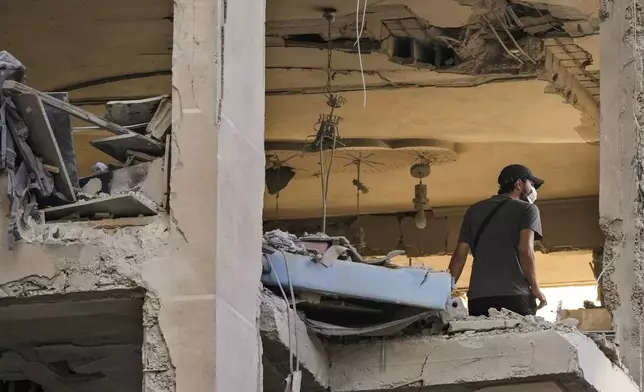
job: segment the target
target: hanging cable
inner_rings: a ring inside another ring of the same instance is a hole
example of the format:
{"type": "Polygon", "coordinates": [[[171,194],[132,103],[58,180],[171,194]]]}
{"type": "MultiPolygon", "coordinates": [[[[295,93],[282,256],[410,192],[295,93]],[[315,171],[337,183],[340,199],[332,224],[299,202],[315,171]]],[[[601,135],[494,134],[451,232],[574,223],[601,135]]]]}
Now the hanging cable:
{"type": "Polygon", "coordinates": [[[279,220],[279,199],[280,195],[279,191],[276,195],[275,200],[275,210],[276,220],[279,220]]]}
{"type": "Polygon", "coordinates": [[[360,41],[364,30],[366,19],[366,11],[368,3],[368,0],[365,0],[363,9],[362,14],[362,23],[360,23],[360,0],[357,0],[356,9],[356,41],[354,46],[357,46],[361,76],[363,91],[363,108],[366,108],[367,95],[366,92],[366,84],[363,65],[361,49],[360,41]]]}
{"type": "Polygon", "coordinates": [[[360,200],[361,188],[360,190],[361,180],[360,182],[361,163],[359,160],[357,163],[357,176],[356,181],[357,179],[356,189],[357,187],[356,195],[357,201],[356,199],[357,205],[357,218],[359,218],[360,214],[360,200]]]}

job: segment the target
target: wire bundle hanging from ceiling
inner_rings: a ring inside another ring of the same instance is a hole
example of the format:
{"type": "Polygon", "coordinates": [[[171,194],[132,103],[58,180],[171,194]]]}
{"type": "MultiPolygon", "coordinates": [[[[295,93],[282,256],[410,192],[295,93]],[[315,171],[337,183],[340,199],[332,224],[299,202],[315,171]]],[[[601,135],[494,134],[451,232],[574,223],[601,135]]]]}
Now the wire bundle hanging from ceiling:
{"type": "Polygon", "coordinates": [[[324,11],[324,16],[328,24],[328,30],[327,65],[326,69],[327,77],[326,83],[324,87],[324,94],[326,98],[326,104],[330,108],[329,113],[320,114],[314,128],[316,132],[314,142],[309,146],[312,151],[319,151],[320,159],[320,173],[322,197],[322,232],[326,234],[327,208],[327,201],[330,177],[335,152],[338,145],[344,145],[340,136],[339,129],[339,124],[343,119],[335,114],[335,110],[343,106],[346,102],[342,96],[333,93],[331,86],[334,74],[332,66],[333,43],[332,38],[332,24],[334,20],[334,12],[330,10],[324,11]],[[325,154],[325,150],[330,150],[330,156],[327,163],[325,154]]]}

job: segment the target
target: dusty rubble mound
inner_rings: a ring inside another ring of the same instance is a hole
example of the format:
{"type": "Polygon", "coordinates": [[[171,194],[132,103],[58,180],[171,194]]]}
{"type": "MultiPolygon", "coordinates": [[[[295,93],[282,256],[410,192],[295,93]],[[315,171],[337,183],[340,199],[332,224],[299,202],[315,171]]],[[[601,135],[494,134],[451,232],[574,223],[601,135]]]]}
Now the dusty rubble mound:
{"type": "Polygon", "coordinates": [[[504,333],[510,330],[514,332],[532,332],[546,330],[555,330],[566,333],[579,333],[573,322],[569,320],[565,320],[557,323],[552,323],[540,317],[530,315],[526,316],[522,316],[506,309],[499,310],[493,309],[489,309],[489,317],[482,316],[476,317],[471,316],[455,318],[449,322],[448,333],[454,334],[459,333],[471,334],[476,333],[504,333]]]}

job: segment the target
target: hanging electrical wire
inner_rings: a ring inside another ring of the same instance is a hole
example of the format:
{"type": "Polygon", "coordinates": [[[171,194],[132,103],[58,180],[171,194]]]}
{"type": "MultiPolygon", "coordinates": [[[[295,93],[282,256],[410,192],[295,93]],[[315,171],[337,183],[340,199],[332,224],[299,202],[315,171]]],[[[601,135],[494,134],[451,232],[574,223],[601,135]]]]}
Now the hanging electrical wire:
{"type": "Polygon", "coordinates": [[[364,72],[364,68],[362,58],[361,48],[360,41],[362,37],[364,30],[366,18],[366,11],[368,3],[368,0],[365,0],[364,5],[362,12],[362,23],[360,23],[360,0],[357,0],[356,9],[356,41],[354,45],[357,46],[361,76],[362,85],[363,89],[363,108],[366,107],[367,98],[366,89],[366,84],[364,72]]]}
{"type": "Polygon", "coordinates": [[[320,114],[317,122],[314,128],[316,132],[314,141],[309,148],[314,151],[319,151],[322,206],[322,232],[326,233],[327,207],[328,191],[335,152],[338,145],[344,145],[340,137],[339,130],[339,123],[343,119],[335,114],[335,110],[343,106],[346,103],[343,97],[332,92],[332,82],[334,74],[332,66],[333,47],[332,34],[332,24],[334,20],[334,14],[331,10],[324,12],[324,16],[327,21],[328,28],[327,35],[328,42],[327,51],[327,80],[323,90],[330,110],[328,114],[320,114]],[[325,149],[330,151],[328,163],[325,154],[325,149]]]}

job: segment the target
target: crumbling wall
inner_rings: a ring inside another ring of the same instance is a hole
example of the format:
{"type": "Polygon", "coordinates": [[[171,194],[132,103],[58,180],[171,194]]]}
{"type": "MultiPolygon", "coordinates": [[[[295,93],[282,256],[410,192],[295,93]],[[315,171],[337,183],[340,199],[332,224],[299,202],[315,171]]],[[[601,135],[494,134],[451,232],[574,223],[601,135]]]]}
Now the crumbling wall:
{"type": "MultiPolygon", "coordinates": [[[[14,253],[2,248],[0,254],[4,271],[9,272],[0,279],[0,297],[23,297],[91,291],[144,288],[146,292],[143,311],[144,342],[143,347],[144,391],[171,392],[175,390],[175,371],[159,319],[162,312],[162,297],[164,293],[158,291],[156,285],[145,276],[161,265],[160,261],[180,256],[177,247],[184,239],[170,226],[167,217],[159,217],[147,225],[112,229],[93,228],[91,223],[63,223],[34,226],[32,231],[25,234],[26,243],[22,243],[14,253]],[[32,259],[24,258],[23,254],[41,254],[40,258],[32,259]],[[7,266],[12,266],[27,272],[16,271],[12,274],[7,266]]],[[[4,213],[0,218],[0,227],[6,227],[4,213]]]]}
{"type": "Polygon", "coordinates": [[[600,179],[600,223],[606,236],[603,259],[602,286],[607,307],[612,311],[621,357],[636,381],[642,382],[642,335],[644,296],[644,158],[644,143],[642,139],[642,77],[644,70],[642,63],[644,54],[642,2],[638,0],[602,0],[600,14],[603,19],[600,31],[601,39],[601,57],[610,60],[602,62],[601,70],[600,179]]]}

